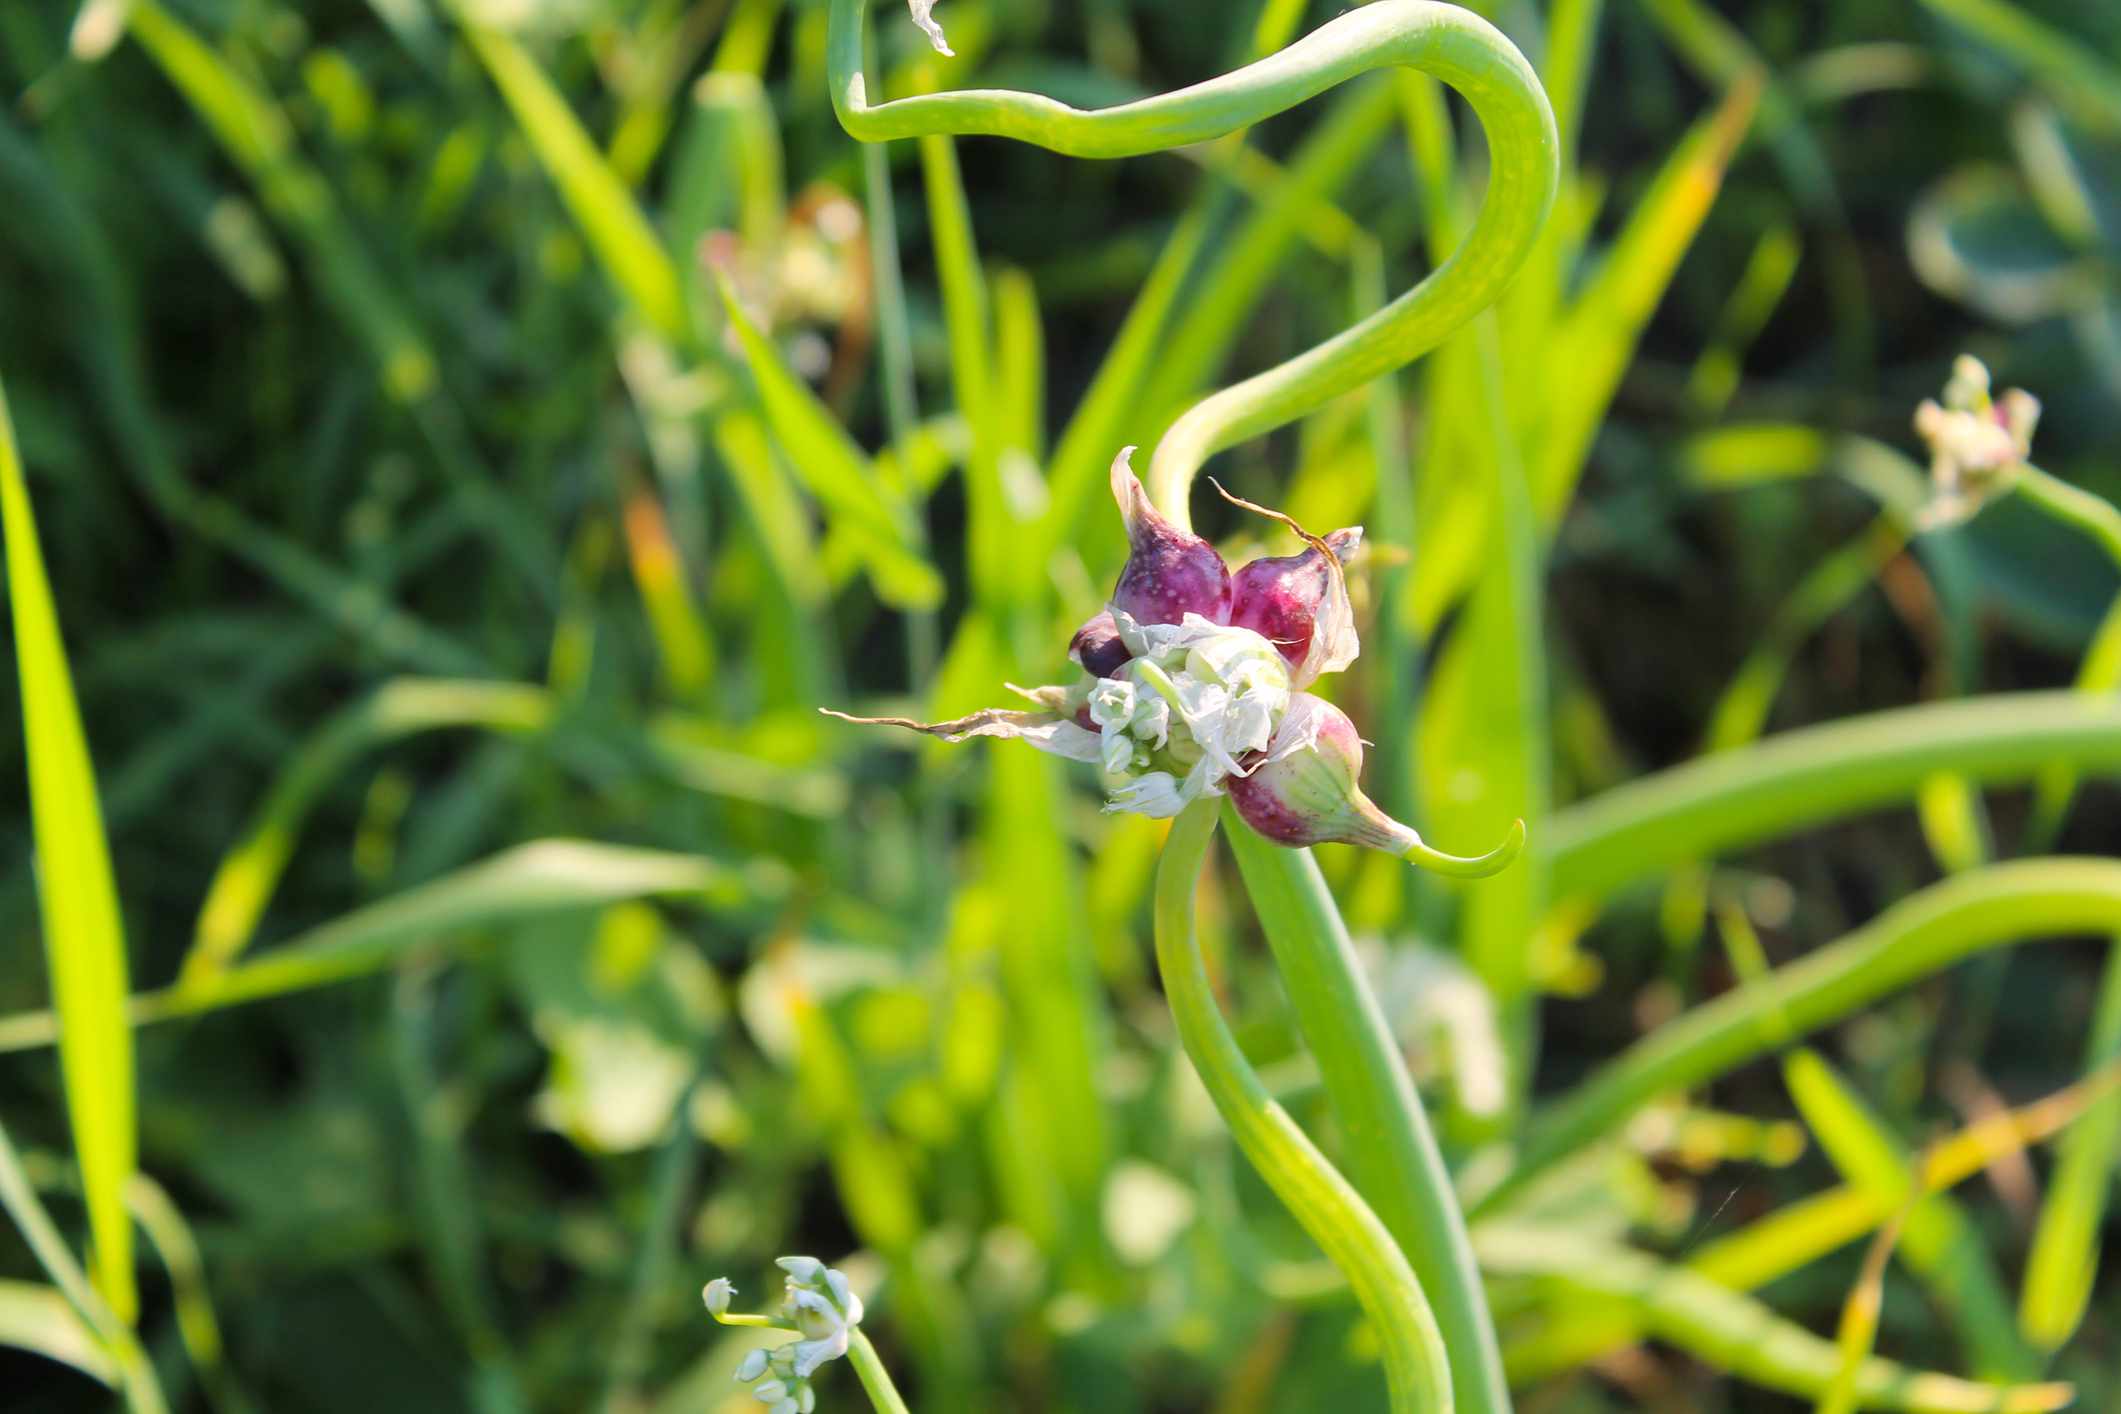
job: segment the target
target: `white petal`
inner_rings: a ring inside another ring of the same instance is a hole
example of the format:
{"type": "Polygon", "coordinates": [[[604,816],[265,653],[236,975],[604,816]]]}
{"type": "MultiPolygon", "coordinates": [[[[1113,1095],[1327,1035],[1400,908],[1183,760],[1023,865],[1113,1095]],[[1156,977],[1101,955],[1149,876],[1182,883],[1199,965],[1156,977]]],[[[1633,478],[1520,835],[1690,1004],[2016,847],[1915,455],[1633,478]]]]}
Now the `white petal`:
{"type": "Polygon", "coordinates": [[[1106,728],[1101,738],[1102,759],[1101,764],[1108,773],[1119,774],[1125,773],[1132,765],[1138,748],[1136,740],[1126,732],[1122,726],[1116,724],[1106,728]]]}
{"type": "Polygon", "coordinates": [[[1204,756],[1200,761],[1196,762],[1180,785],[1179,793],[1183,802],[1189,804],[1196,799],[1217,797],[1223,794],[1220,782],[1228,772],[1217,764],[1213,758],[1204,756]]]}
{"type": "Polygon", "coordinates": [[[1155,818],[1169,818],[1179,814],[1191,799],[1181,794],[1179,783],[1169,772],[1147,772],[1112,792],[1105,808],[1109,812],[1135,813],[1155,818]]]}
{"type": "Polygon", "coordinates": [[[1132,735],[1155,748],[1162,748],[1169,740],[1170,705],[1160,696],[1152,695],[1138,707],[1130,723],[1129,730],[1132,735]]]}
{"type": "Polygon", "coordinates": [[[1324,701],[1305,692],[1292,695],[1281,722],[1267,748],[1266,761],[1280,760],[1297,752],[1314,748],[1324,719],[1324,701]]]}
{"type": "Polygon", "coordinates": [[[1125,725],[1134,715],[1139,704],[1139,690],[1133,681],[1120,678],[1100,679],[1090,693],[1087,702],[1090,718],[1100,727],[1125,725]]]}
{"type": "Polygon", "coordinates": [[[833,1337],[797,1342],[793,1348],[795,1352],[795,1370],[798,1376],[806,1379],[827,1361],[845,1356],[849,1342],[846,1332],[843,1328],[833,1337]]]}

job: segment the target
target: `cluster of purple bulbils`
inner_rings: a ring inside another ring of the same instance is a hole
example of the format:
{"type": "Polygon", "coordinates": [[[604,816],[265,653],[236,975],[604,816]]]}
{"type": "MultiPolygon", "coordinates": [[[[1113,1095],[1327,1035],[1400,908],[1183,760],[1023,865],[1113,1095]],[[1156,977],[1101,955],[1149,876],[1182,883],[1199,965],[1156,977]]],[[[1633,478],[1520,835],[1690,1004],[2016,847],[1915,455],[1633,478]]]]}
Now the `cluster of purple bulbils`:
{"type": "Polygon", "coordinates": [[[1359,653],[1344,565],[1362,541],[1359,527],[1315,537],[1282,514],[1230,497],[1231,501],[1286,525],[1306,542],[1300,554],[1255,558],[1232,571],[1212,544],[1158,513],[1129,465],[1130,447],[1113,462],[1110,484],[1128,534],[1129,554],[1108,605],[1073,634],[1067,655],[1084,673],[1076,683],[1017,690],[1034,709],[991,709],[949,722],[924,723],[902,718],[847,718],[908,728],[954,742],[978,735],[1019,739],[1052,753],[1100,765],[1117,783],[1107,808],[1165,817],[1203,799],[1226,796],[1247,825],[1270,840],[1293,848],[1335,841],[1372,847],[1454,873],[1485,874],[1506,865],[1522,846],[1522,827],[1492,854],[1466,861],[1431,850],[1412,828],[1390,818],[1358,789],[1364,743],[1347,715],[1308,689],[1322,674],[1344,670],[1359,653]]]}

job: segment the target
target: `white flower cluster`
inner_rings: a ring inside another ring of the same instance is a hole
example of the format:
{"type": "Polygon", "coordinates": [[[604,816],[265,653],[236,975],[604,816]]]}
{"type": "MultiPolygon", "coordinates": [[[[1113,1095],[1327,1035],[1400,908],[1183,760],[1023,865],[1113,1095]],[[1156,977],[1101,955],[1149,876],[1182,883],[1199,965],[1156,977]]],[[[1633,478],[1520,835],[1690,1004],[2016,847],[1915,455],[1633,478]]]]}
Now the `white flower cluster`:
{"type": "Polygon", "coordinates": [[[1277,738],[1294,690],[1288,663],[1272,642],[1250,629],[1216,624],[1197,613],[1187,613],[1180,624],[1140,624],[1122,613],[1114,616],[1122,640],[1133,656],[1114,677],[1099,679],[1089,692],[1088,713],[1098,729],[1098,759],[1108,772],[1130,778],[1112,792],[1107,808],[1163,818],[1174,816],[1194,800],[1223,794],[1222,781],[1257,768],[1242,763],[1247,754],[1272,750],[1267,759],[1276,759],[1310,743],[1277,738]]]}
{"type": "Polygon", "coordinates": [[[1931,451],[1931,473],[1937,498],[1924,518],[1934,525],[1963,520],[2004,484],[2009,474],[2026,461],[2041,408],[2037,399],[2020,389],[2011,389],[1992,399],[1990,373],[1977,358],[1961,354],[1945,387],[1943,404],[1925,398],[1915,413],[1914,427],[1931,451]]]}
{"type": "MultiPolygon", "coordinates": [[[[753,1385],[753,1397],[769,1407],[768,1414],[812,1414],[817,1401],[810,1377],[826,1362],[846,1356],[852,1330],[864,1316],[864,1304],[852,1291],[844,1274],[811,1257],[780,1257],[777,1264],[787,1273],[785,1316],[802,1338],[771,1350],[754,1349],[745,1356],[736,1373],[737,1381],[753,1385]]],[[[764,1317],[729,1318],[727,1312],[735,1288],[723,1277],[709,1283],[702,1295],[711,1315],[728,1324],[761,1324],[764,1317]]]]}

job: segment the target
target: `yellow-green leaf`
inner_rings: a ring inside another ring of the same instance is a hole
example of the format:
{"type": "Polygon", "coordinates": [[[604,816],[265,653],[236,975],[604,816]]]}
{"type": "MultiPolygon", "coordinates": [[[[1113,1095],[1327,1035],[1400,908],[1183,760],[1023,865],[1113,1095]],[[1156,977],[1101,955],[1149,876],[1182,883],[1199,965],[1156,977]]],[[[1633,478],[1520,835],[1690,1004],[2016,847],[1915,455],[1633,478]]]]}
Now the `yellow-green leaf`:
{"type": "Polygon", "coordinates": [[[119,1317],[129,1324],[137,1314],[131,1227],[123,1193],[137,1162],[132,1040],[126,1019],[127,961],[118,902],[93,771],[6,402],[0,388],[0,502],[21,695],[41,914],[55,1012],[60,1020],[63,1081],[89,1216],[96,1285],[119,1317]]]}

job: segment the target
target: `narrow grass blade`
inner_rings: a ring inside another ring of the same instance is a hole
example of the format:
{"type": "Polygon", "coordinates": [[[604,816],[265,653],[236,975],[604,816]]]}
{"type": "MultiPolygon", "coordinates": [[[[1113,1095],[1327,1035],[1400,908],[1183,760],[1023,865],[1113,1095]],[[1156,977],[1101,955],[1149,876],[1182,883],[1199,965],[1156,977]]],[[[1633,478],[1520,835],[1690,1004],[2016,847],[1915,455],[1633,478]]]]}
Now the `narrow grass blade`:
{"type": "Polygon", "coordinates": [[[507,34],[475,23],[464,26],[465,35],[505,99],[536,154],[611,279],[636,313],[664,337],[681,342],[688,337],[690,320],[676,266],[630,192],[535,61],[507,34]]]}
{"type": "MultiPolygon", "coordinates": [[[[2110,1090],[2092,1101],[2087,1113],[2062,1141],[2031,1243],[2020,1299],[2018,1325],[2026,1337],[2043,1350],[2058,1350],[2075,1333],[2088,1308],[2101,1257],[2101,1233],[2121,1142],[2121,1093],[2110,1090]]],[[[2121,1059],[2121,936],[2110,947],[2086,1056],[2087,1076],[2097,1074],[2121,1059]]]]}
{"type": "Polygon", "coordinates": [[[1206,207],[1197,204],[1178,224],[1160,252],[1102,361],[1062,432],[1050,462],[1045,542],[1055,545],[1074,542],[1095,518],[1092,513],[1104,497],[1109,462],[1119,446],[1147,440],[1145,431],[1130,422],[1141,387],[1164,352],[1164,335],[1189,274],[1200,259],[1210,226],[1206,207]]]}
{"type": "Polygon", "coordinates": [[[970,205],[951,137],[931,134],[917,140],[940,291],[954,402],[970,436],[966,461],[966,552],[973,595],[992,612],[1005,615],[1035,599],[1040,564],[1028,550],[1026,521],[1044,508],[1013,494],[1002,469],[1008,416],[1003,408],[986,283],[972,227],[970,205]]]}
{"type": "Polygon", "coordinates": [[[728,288],[722,291],[725,313],[737,334],[758,389],[765,417],[789,464],[838,525],[855,534],[880,597],[899,607],[930,610],[940,603],[943,592],[942,578],[917,549],[918,537],[907,513],[887,499],[868,459],[816,395],[787,365],[771,342],[755,328],[728,288]]]}
{"type": "Polygon", "coordinates": [[[1717,110],[1697,124],[1670,157],[1616,239],[1599,270],[1565,314],[1548,352],[1554,368],[1567,371],[1557,378],[1527,466],[1533,504],[1542,526],[1550,531],[1573,494],[1592,443],[1640,337],[1717,196],[1724,173],[1752,121],[1761,91],[1757,78],[1736,82],[1717,110]]]}
{"type": "Polygon", "coordinates": [[[2105,62],[2091,46],[2055,29],[2008,0],[1921,0],[1925,6],[1998,49],[2030,73],[2080,120],[2121,135],[2121,69],[2105,62]]]}
{"type": "Polygon", "coordinates": [[[1795,227],[1781,224],[1764,232],[1754,247],[1743,273],[1717,317],[1709,342],[1688,374],[1687,395],[1696,415],[1708,421],[1722,416],[1738,387],[1744,355],[1780,305],[1796,274],[1804,247],[1795,227]]]}
{"type": "MultiPolygon", "coordinates": [[[[200,1013],[377,973],[422,947],[442,944],[470,930],[647,896],[693,899],[715,908],[733,909],[785,894],[789,880],[779,868],[762,859],[737,867],[701,856],[561,839],[547,839],[518,847],[347,914],[296,937],[263,956],[211,975],[205,980],[138,994],[131,999],[130,1016],[135,1026],[200,1013]]],[[[40,1011],[0,1019],[0,1052],[51,1045],[58,1037],[54,1014],[40,1011]]]]}
{"type": "Polygon", "coordinates": [[[1779,1045],[1852,1013],[1869,1002],[1984,950],[2030,940],[2107,930],[2121,903],[2121,860],[2063,858],[2006,863],[1952,877],[1901,902],[1864,927],[1755,983],[1731,991],[1661,1027],[1532,1120],[1512,1174],[1474,1203],[1474,1212],[1491,1211],[1555,1163],[1605,1135],[1655,1095],[1690,1089],[1779,1045]]]}
{"type": "Polygon", "coordinates": [[[203,1259],[192,1229],[165,1189],[146,1174],[136,1172],[127,1194],[129,1207],[160,1258],[170,1280],[176,1321],[183,1344],[218,1414],[248,1414],[255,1406],[240,1388],[225,1358],[225,1349],[207,1281],[203,1259]]]}
{"type": "Polygon", "coordinates": [[[4,391],[0,388],[0,503],[20,686],[43,937],[55,1013],[62,1023],[61,1058],[68,1112],[88,1208],[97,1288],[122,1321],[130,1325],[138,1311],[131,1225],[123,1195],[137,1163],[136,1085],[131,1034],[125,1020],[128,964],[119,903],[92,766],[4,391]]]}
{"type": "Polygon", "coordinates": [[[109,1387],[116,1387],[120,1378],[117,1367],[57,1287],[11,1279],[0,1279],[0,1346],[31,1352],[71,1367],[109,1387]]]}
{"type": "Polygon", "coordinates": [[[1907,544],[1910,528],[1898,517],[1889,513],[1878,516],[1864,533],[1821,559],[1781,604],[1715,705],[1706,736],[1706,750],[1721,751],[1744,745],[1760,735],[1800,648],[1827,620],[1847,606],[1907,544]]]}
{"type": "Polygon", "coordinates": [[[995,330],[995,372],[996,420],[1002,453],[1025,456],[1027,468],[1042,465],[1044,445],[1044,335],[1035,284],[1024,272],[1012,269],[999,272],[992,283],[995,330]]]}
{"type": "MultiPolygon", "coordinates": [[[[1801,1116],[1843,1177],[1897,1213],[1894,1227],[1904,1260],[1950,1320],[1977,1373],[1984,1378],[2027,1379],[2038,1373],[2038,1363],[2014,1332],[2008,1300],[1995,1264],[1969,1214],[1947,1195],[1922,1196],[1915,1167],[1892,1134],[1855,1091],[1817,1052],[1800,1046],[1784,1059],[1785,1084],[1801,1116]]],[[[1852,1290],[1851,1307],[1859,1300],[1852,1290]]]]}
{"type": "Polygon", "coordinates": [[[29,1249],[83,1327],[98,1340],[103,1354],[113,1362],[131,1414],[165,1414],[166,1405],[152,1366],[129,1325],[119,1319],[80,1266],[38,1198],[5,1127],[0,1127],[0,1207],[13,1221],[29,1249]]]}
{"type": "Polygon", "coordinates": [[[1534,839],[1527,858],[1501,875],[1468,887],[1462,946],[1468,963],[1494,996],[1502,1016],[1513,1105],[1529,1083],[1535,1018],[1531,988],[1533,938],[1545,901],[1546,879],[1541,843],[1551,798],[1539,527],[1505,399],[1499,328],[1494,314],[1482,314],[1461,337],[1461,359],[1438,362],[1437,390],[1457,390],[1466,399],[1468,431],[1452,443],[1460,454],[1447,462],[1431,456],[1430,477],[1446,465],[1465,468],[1474,480],[1492,489],[1491,532],[1464,618],[1436,670],[1420,725],[1421,778],[1430,820],[1449,829],[1437,843],[1452,848],[1462,836],[1483,841],[1502,838],[1521,819],[1534,839]],[[1449,368],[1462,372],[1463,379],[1446,381],[1449,368]]]}
{"type": "Polygon", "coordinates": [[[1879,1231],[1868,1251],[1858,1277],[1847,1296],[1838,1325],[1835,1344],[1840,1364],[1816,1403],[1816,1414],[1854,1414],[1858,1407],[1863,1373],[1874,1351],[1881,1308],[1886,1267],[1902,1226],[1897,1218],[1879,1231]]]}
{"type": "MultiPolygon", "coordinates": [[[[1746,1382],[1814,1399],[1827,1391],[1844,1361],[1835,1345],[1782,1318],[1751,1297],[1729,1289],[1683,1267],[1671,1267],[1630,1248],[1556,1227],[1491,1225],[1478,1230],[1475,1243],[1485,1269],[1495,1274],[1533,1279],[1544,1291],[1634,1317],[1647,1332],[1746,1382]]],[[[1874,1357],[1861,1361],[1855,1383],[1862,1407],[1908,1411],[1912,1414],[2031,1414],[2065,1407],[2074,1396],[2070,1385],[1997,1386],[1916,1370],[1874,1357]]]]}
{"type": "Polygon", "coordinates": [[[179,980],[186,983],[200,982],[233,962],[248,944],[294,848],[302,824],[314,802],[362,754],[382,743],[425,731],[458,726],[521,734],[547,727],[555,710],[549,693],[530,685],[470,680],[402,679],[385,684],[368,698],[346,709],[310,738],[285,765],[241,840],[225,854],[208,888],[179,980]]]}
{"type": "Polygon", "coordinates": [[[2083,772],[2111,775],[2121,770],[2121,706],[2071,691],[2005,694],[1897,709],[1774,735],[1756,744],[1655,773],[1556,813],[1546,831],[1556,897],[1604,898],[1621,887],[1666,868],[1912,799],[1925,778],[1946,769],[1980,784],[2029,780],[2058,760],[2083,772]]]}

